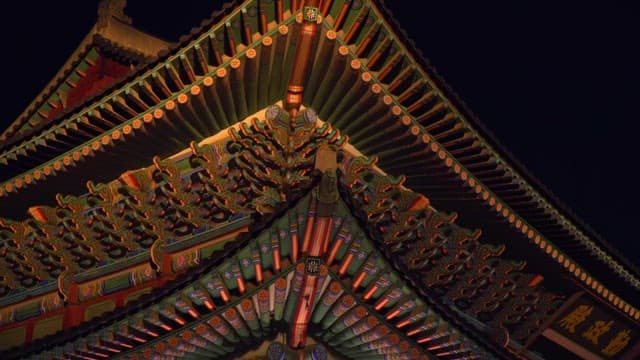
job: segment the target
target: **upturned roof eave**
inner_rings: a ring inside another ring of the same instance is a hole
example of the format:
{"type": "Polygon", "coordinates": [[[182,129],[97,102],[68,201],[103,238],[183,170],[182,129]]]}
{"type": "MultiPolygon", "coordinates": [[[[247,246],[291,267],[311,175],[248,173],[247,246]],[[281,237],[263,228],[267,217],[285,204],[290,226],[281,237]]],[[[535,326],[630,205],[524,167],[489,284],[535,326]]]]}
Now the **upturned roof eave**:
{"type": "MultiPolygon", "coordinates": [[[[262,232],[268,232],[279,218],[283,218],[303,197],[307,196],[317,187],[318,178],[304,192],[282,204],[274,213],[260,219],[249,226],[248,232],[244,232],[233,241],[225,243],[224,248],[216,251],[200,265],[181,274],[161,287],[157,288],[126,305],[117,308],[89,321],[84,322],[70,329],[63,330],[20,347],[0,353],[8,359],[31,358],[51,349],[68,345],[76,341],[91,338],[117,323],[125,319],[137,316],[171,297],[180,296],[184,290],[237,254],[262,232]]],[[[437,315],[442,320],[446,321],[450,330],[459,331],[465,342],[470,342],[483,346],[476,352],[487,359],[513,359],[512,349],[503,348],[491,341],[482,330],[445,304],[430,298],[426,292],[416,285],[417,278],[392,264],[390,259],[386,259],[390,262],[391,271],[397,272],[418,297],[426,303],[437,315]]],[[[190,323],[183,327],[150,342],[130,351],[134,353],[140,350],[188,330],[194,324],[190,323]]],[[[372,313],[377,313],[373,306],[359,299],[358,304],[365,307],[372,313]]],[[[293,271],[294,263],[277,276],[283,276],[293,271]]],[[[245,296],[230,303],[235,304],[241,300],[256,295],[250,292],[245,296]]],[[[243,354],[244,350],[240,349],[231,353],[238,356],[243,354]]],[[[436,355],[425,352],[430,359],[436,359],[436,355]]],[[[343,201],[350,199],[344,199],[346,190],[341,195],[343,201]]],[[[342,285],[349,288],[348,284],[342,285]]]]}
{"type": "MultiPolygon", "coordinates": [[[[634,275],[636,279],[640,279],[640,269],[609,242],[576,214],[573,210],[560,199],[519,160],[505,145],[501,143],[489,128],[471,110],[459,94],[455,92],[442,76],[423,54],[399,23],[383,0],[372,0],[386,16],[385,19],[406,46],[407,50],[418,64],[429,73],[429,78],[455,107],[464,119],[469,131],[476,134],[478,138],[482,140],[484,147],[494,153],[510,167],[515,175],[522,179],[537,192],[556,210],[555,218],[560,223],[568,219],[576,228],[573,234],[575,240],[583,244],[587,241],[592,241],[603,248],[634,275]]],[[[585,255],[591,258],[602,261],[593,255],[585,255]]]]}
{"type": "MultiPolygon", "coordinates": [[[[52,78],[26,108],[0,135],[0,151],[4,152],[20,142],[36,135],[43,130],[82,107],[84,102],[66,109],[60,114],[50,119],[43,120],[32,129],[25,131],[21,131],[25,123],[33,119],[43,104],[52,98],[82,62],[85,56],[91,49],[96,48],[109,52],[111,56],[126,59],[139,65],[147,62],[156,56],[161,51],[169,47],[169,43],[134,27],[115,18],[111,18],[104,27],[94,24],[77,47],[71,54],[52,78]]],[[[91,96],[88,100],[95,97],[91,96]]]]}

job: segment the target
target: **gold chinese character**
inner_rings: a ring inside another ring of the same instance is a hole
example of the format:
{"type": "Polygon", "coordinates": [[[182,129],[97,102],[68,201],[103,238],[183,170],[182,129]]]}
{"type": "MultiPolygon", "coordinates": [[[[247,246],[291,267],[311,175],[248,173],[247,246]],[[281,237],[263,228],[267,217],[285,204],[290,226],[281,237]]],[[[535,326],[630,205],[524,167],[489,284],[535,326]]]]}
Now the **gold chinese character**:
{"type": "Polygon", "coordinates": [[[603,354],[609,356],[613,356],[615,355],[628,345],[631,338],[630,335],[630,330],[625,330],[619,332],[616,337],[612,339],[606,347],[601,350],[603,354]]]}
{"type": "Polygon", "coordinates": [[[593,307],[586,305],[580,305],[571,313],[562,319],[558,322],[562,328],[572,333],[575,333],[575,327],[585,321],[587,317],[592,313],[593,307]]]}
{"type": "Polygon", "coordinates": [[[589,327],[581,336],[586,339],[591,341],[592,343],[598,345],[598,337],[609,331],[614,321],[610,321],[607,323],[604,321],[597,321],[589,327]]]}
{"type": "Polygon", "coordinates": [[[316,21],[317,19],[318,12],[317,8],[310,7],[306,7],[302,10],[304,11],[304,16],[305,20],[310,21],[316,21]]]}

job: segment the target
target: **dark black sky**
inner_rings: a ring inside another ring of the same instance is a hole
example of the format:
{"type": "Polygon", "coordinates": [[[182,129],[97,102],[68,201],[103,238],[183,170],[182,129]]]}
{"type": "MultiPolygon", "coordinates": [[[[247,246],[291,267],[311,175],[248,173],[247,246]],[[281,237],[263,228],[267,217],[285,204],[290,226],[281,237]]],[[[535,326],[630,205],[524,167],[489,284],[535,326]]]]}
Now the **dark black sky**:
{"type": "MultiPolygon", "coordinates": [[[[640,53],[640,13],[628,5],[614,2],[564,4],[560,1],[397,1],[387,0],[387,4],[425,55],[474,112],[521,161],[531,171],[582,218],[636,263],[640,263],[640,242],[637,227],[640,218],[637,167],[639,133],[636,129],[640,118],[636,109],[640,102],[640,53]],[[415,8],[419,2],[425,9],[415,8]]],[[[3,129],[23,110],[55,73],[95,22],[98,1],[58,2],[19,1],[3,14],[3,74],[4,92],[0,124],[3,129]]],[[[152,33],[174,40],[219,7],[220,1],[186,0],[167,2],[129,0],[127,11],[134,19],[134,24],[152,33]]]]}

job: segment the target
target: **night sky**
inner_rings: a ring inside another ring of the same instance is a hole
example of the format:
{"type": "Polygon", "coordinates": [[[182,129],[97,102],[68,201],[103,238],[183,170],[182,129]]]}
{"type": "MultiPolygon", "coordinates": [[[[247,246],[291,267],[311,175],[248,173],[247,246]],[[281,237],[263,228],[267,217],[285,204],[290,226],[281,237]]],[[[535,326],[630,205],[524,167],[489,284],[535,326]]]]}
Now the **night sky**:
{"type": "MultiPolygon", "coordinates": [[[[515,156],[570,208],[634,262],[640,266],[640,231],[636,228],[640,218],[637,168],[638,142],[640,135],[636,129],[640,118],[635,108],[640,102],[640,52],[640,13],[625,4],[609,2],[571,6],[549,1],[467,1],[426,1],[423,9],[414,7],[417,2],[387,0],[387,4],[427,58],[479,118],[515,156]]],[[[58,2],[20,2],[12,2],[12,10],[4,12],[1,24],[3,35],[3,91],[0,127],[5,129],[41,90],[73,51],[96,20],[97,1],[58,2]]],[[[168,2],[130,0],[126,11],[134,20],[134,25],[169,40],[175,40],[220,7],[221,1],[187,0],[168,2]]]]}

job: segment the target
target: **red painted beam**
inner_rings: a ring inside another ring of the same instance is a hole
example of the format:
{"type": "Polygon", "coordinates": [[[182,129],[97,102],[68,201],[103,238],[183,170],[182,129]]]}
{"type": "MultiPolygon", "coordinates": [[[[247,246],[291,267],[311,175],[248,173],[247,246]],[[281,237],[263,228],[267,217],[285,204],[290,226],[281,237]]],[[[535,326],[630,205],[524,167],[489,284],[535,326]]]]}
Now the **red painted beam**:
{"type": "Polygon", "coordinates": [[[293,64],[285,97],[284,106],[286,111],[291,113],[293,111],[297,113],[302,103],[303,92],[305,79],[311,66],[311,60],[312,48],[318,33],[318,26],[317,21],[319,13],[319,0],[307,0],[303,9],[303,22],[300,33],[300,37],[296,47],[293,64]]]}

